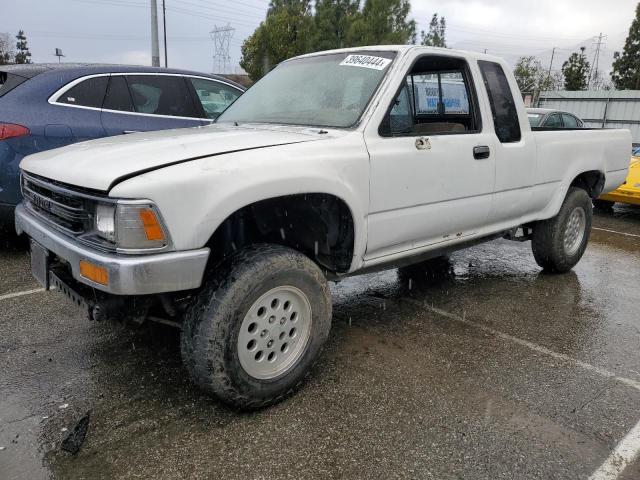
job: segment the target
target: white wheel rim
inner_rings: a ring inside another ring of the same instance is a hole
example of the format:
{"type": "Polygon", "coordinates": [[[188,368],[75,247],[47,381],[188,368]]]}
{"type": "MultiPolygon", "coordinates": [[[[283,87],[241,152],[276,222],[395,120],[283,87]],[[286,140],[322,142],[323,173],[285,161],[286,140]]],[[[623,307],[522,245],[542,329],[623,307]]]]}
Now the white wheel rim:
{"type": "Polygon", "coordinates": [[[311,333],[312,318],[310,302],[305,294],[298,288],[291,286],[279,286],[265,293],[251,305],[241,324],[237,346],[239,361],[246,373],[252,377],[265,380],[276,378],[293,368],[304,352],[311,333]]]}
{"type": "Polygon", "coordinates": [[[578,207],[571,212],[565,228],[564,237],[564,245],[565,253],[570,256],[575,254],[579,250],[585,235],[586,227],[586,214],[584,208],[578,207]]]}

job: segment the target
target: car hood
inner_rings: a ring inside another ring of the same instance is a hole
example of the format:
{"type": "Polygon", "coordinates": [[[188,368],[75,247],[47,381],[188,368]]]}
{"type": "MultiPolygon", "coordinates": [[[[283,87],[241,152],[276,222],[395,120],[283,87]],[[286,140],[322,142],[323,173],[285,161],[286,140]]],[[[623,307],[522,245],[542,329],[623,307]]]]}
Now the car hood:
{"type": "Polygon", "coordinates": [[[240,126],[212,125],[205,127],[146,132],[110,137],[74,144],[58,149],[46,151],[25,157],[19,166],[26,172],[68,184],[96,190],[107,191],[118,182],[135,175],[182,162],[229,153],[332,138],[337,133],[321,132],[319,128],[244,125],[240,126]]]}

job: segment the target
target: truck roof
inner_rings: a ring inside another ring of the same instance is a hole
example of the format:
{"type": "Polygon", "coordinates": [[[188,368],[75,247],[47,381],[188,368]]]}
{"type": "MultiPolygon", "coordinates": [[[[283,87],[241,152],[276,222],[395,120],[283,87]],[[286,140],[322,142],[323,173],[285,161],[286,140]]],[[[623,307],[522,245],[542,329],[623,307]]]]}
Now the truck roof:
{"type": "Polygon", "coordinates": [[[401,54],[416,50],[424,53],[445,54],[453,54],[463,55],[478,60],[485,60],[502,62],[503,60],[499,57],[492,55],[477,52],[445,48],[416,45],[372,45],[366,46],[329,50],[302,55],[292,58],[302,58],[336,53],[355,52],[360,52],[364,53],[372,51],[395,51],[401,54]]]}

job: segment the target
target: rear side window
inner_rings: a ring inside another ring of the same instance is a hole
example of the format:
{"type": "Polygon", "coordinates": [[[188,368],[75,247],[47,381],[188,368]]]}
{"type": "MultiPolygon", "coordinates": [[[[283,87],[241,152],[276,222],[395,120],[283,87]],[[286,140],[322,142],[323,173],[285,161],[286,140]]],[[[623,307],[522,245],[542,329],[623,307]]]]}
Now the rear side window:
{"type": "Polygon", "coordinates": [[[561,128],[562,124],[560,114],[555,113],[549,116],[544,125],[544,127],[551,128],[561,128]]]}
{"type": "Polygon", "coordinates": [[[515,103],[507,78],[501,66],[494,62],[482,61],[478,61],[490,102],[496,134],[501,143],[511,143],[520,141],[521,137],[521,131],[515,103]]]}
{"type": "Polygon", "coordinates": [[[109,82],[105,99],[103,105],[103,109],[129,112],[133,111],[133,103],[124,76],[110,76],[109,82]]]}
{"type": "Polygon", "coordinates": [[[177,76],[151,75],[132,75],[126,77],[133,101],[135,111],[139,113],[184,117],[198,117],[194,104],[183,77],[177,76]]]}
{"type": "Polygon", "coordinates": [[[562,116],[565,129],[566,128],[577,128],[580,126],[578,122],[577,118],[572,115],[567,114],[563,114],[562,116]]]}
{"type": "Polygon", "coordinates": [[[23,83],[28,79],[20,76],[19,76],[6,72],[0,72],[0,97],[6,94],[14,88],[23,83]]]}
{"type": "Polygon", "coordinates": [[[57,103],[97,108],[101,108],[106,92],[109,77],[101,76],[87,79],[70,88],[57,99],[57,103]]]}
{"type": "Polygon", "coordinates": [[[236,89],[222,83],[198,78],[191,78],[189,79],[201,104],[207,118],[212,119],[216,118],[232,103],[243,93],[236,89]]]}

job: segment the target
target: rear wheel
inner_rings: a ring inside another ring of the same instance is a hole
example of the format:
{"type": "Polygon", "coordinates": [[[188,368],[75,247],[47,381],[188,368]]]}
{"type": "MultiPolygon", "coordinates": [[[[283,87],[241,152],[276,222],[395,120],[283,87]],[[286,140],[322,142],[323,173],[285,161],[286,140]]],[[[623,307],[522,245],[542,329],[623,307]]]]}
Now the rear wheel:
{"type": "Polygon", "coordinates": [[[206,391],[232,406],[243,409],[255,409],[275,403],[294,391],[308,374],[328,336],[331,320],[331,301],[329,289],[323,273],[309,258],[289,248],[273,245],[259,245],[242,251],[206,280],[195,303],[186,315],[181,341],[183,360],[194,382],[206,391]]]}
{"type": "Polygon", "coordinates": [[[568,271],[576,265],[583,255],[587,245],[590,233],[593,213],[591,200],[585,190],[571,186],[559,212],[554,218],[538,222],[533,226],[532,247],[533,253],[537,264],[547,271],[560,273],[568,271]]]}

